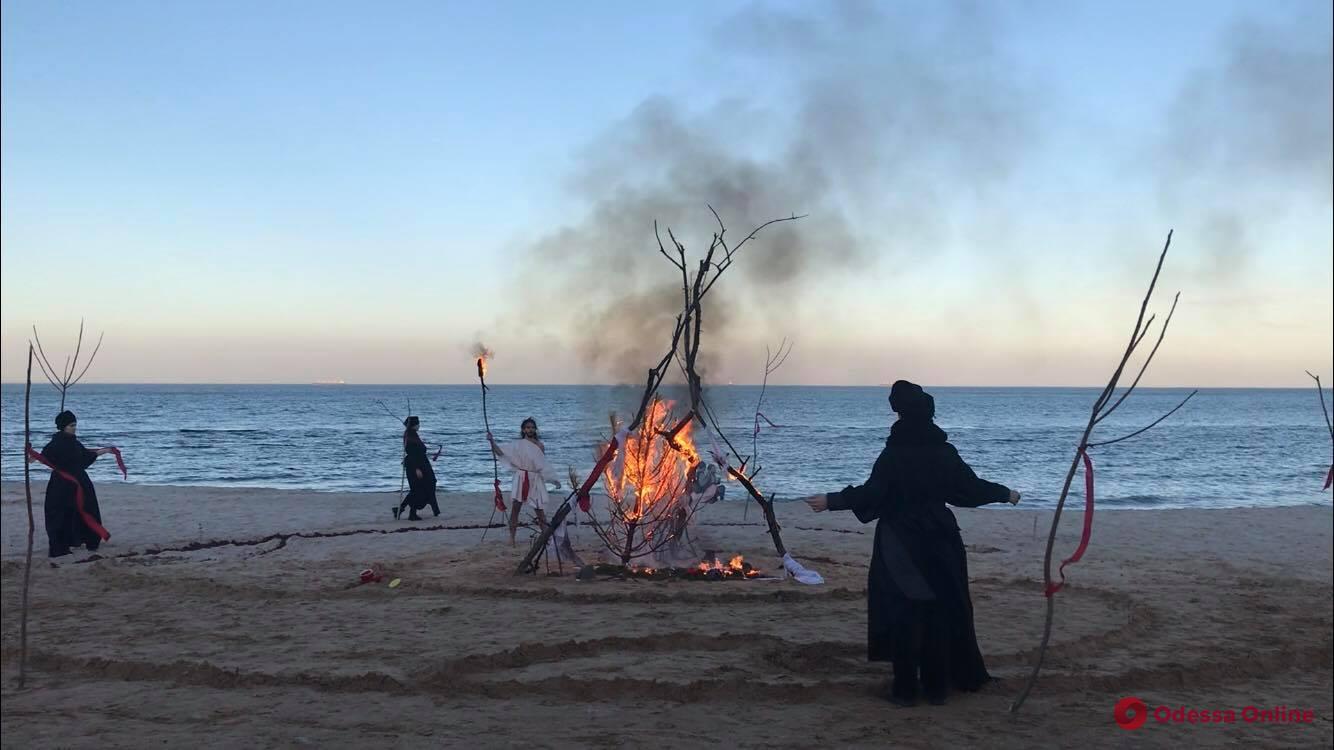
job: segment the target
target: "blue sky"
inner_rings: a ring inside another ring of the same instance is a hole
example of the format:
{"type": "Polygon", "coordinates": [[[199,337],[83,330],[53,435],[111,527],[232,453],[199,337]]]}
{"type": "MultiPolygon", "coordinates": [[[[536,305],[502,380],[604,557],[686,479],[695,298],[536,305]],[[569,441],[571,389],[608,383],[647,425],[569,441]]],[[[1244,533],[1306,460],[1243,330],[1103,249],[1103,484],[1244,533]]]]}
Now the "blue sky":
{"type": "MultiPolygon", "coordinates": [[[[27,331],[34,322],[58,342],[85,316],[108,336],[95,377],[120,382],[298,382],[337,377],[359,382],[453,382],[469,380],[467,348],[479,335],[497,350],[496,382],[602,382],[616,376],[579,356],[588,323],[562,317],[584,304],[577,284],[616,288],[618,277],[570,279],[560,266],[545,267],[530,250],[564,226],[590,228],[589,216],[627,174],[652,175],[652,165],[620,162],[605,150],[648,101],[662,103],[735,152],[775,165],[824,83],[893,100],[899,63],[931,67],[924,79],[962,87],[951,108],[993,82],[1016,95],[998,94],[998,162],[991,176],[986,124],[941,134],[974,142],[917,162],[893,156],[817,204],[752,207],[767,216],[811,211],[815,237],[825,212],[849,216],[868,249],[852,270],[804,274],[775,293],[738,283],[736,310],[719,336],[719,378],[752,381],[763,345],[788,334],[799,342],[782,376],[787,382],[880,383],[905,374],[939,384],[1089,384],[1104,378],[1167,228],[1179,232],[1163,283],[1184,297],[1152,382],[1167,385],[1302,385],[1302,368],[1331,370],[1330,115],[1309,117],[1329,95],[1330,8],[1327,2],[1066,3],[821,5],[801,3],[394,3],[4,3],[0,132],[3,380],[21,379],[27,331]],[[882,196],[902,193],[927,229],[881,234],[882,196]],[[839,25],[834,19],[861,12],[883,17],[874,23],[839,25]],[[1272,108],[1296,115],[1277,126],[1254,113],[1272,108]],[[1246,249],[1218,250],[1244,234],[1246,249]],[[782,306],[755,301],[781,293],[782,306]]],[[[845,135],[875,144],[880,133],[912,133],[924,153],[936,148],[930,131],[871,119],[845,135]]],[[[651,226],[615,239],[651,255],[651,226]]],[[[677,198],[701,206],[718,198],[702,193],[677,198]]],[[[860,152],[831,149],[825,162],[860,152]]]]}

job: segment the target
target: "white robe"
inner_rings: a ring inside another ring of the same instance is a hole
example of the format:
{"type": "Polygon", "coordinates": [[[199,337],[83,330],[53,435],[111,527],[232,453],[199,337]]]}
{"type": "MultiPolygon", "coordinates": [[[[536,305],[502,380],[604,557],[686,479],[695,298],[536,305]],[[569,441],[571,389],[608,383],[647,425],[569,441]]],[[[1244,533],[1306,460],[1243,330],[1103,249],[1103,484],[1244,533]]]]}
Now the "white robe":
{"type": "Polygon", "coordinates": [[[511,493],[511,499],[516,502],[523,502],[523,483],[526,475],[529,480],[528,501],[535,508],[545,510],[550,502],[546,482],[559,482],[557,471],[548,460],[545,454],[539,446],[527,439],[520,439],[500,445],[503,455],[499,459],[514,471],[511,493]]]}

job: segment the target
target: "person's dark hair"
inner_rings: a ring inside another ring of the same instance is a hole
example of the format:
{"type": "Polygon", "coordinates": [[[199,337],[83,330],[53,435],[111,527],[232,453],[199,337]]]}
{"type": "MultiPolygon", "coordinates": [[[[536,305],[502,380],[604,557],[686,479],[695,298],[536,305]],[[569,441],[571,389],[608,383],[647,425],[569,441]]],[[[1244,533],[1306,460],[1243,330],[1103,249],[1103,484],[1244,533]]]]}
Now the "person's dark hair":
{"type": "Polygon", "coordinates": [[[421,438],[413,428],[419,426],[420,421],[417,416],[409,416],[404,420],[405,430],[403,435],[403,439],[405,447],[410,443],[417,442],[422,442],[421,438]]]}
{"type": "Polygon", "coordinates": [[[534,418],[530,417],[524,419],[521,423],[519,436],[522,438],[524,429],[527,425],[531,424],[536,432],[538,431],[538,427],[537,423],[534,418]]]}
{"type": "Polygon", "coordinates": [[[892,385],[889,400],[891,407],[902,419],[923,420],[932,420],[934,416],[934,399],[918,385],[905,380],[899,380],[892,385]]]}
{"type": "Polygon", "coordinates": [[[77,419],[72,411],[65,410],[59,413],[55,418],[55,424],[58,431],[63,431],[66,426],[77,423],[77,419]]]}

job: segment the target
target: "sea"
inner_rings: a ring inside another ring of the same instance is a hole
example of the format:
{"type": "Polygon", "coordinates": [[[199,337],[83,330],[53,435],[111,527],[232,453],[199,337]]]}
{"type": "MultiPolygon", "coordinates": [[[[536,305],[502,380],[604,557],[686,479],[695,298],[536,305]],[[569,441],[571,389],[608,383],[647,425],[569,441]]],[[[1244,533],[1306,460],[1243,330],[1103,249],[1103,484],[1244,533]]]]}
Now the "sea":
{"type": "MultiPolygon", "coordinates": [[[[436,471],[443,491],[487,491],[493,471],[485,437],[481,388],[476,385],[134,385],[80,384],[69,392],[66,406],[78,414],[80,439],[88,446],[120,446],[133,484],[282,488],[347,492],[392,492],[401,489],[401,419],[409,413],[419,416],[426,443],[442,449],[436,471]]],[[[1304,389],[1205,389],[1156,427],[1131,440],[1092,449],[1098,505],[1109,508],[1197,508],[1252,507],[1330,503],[1330,492],[1320,489],[1334,452],[1315,387],[1304,389]]],[[[883,387],[754,386],[714,386],[705,393],[722,435],[759,470],[755,484],[781,502],[864,482],[894,420],[883,387]]],[[[1024,506],[1042,508],[1055,504],[1098,388],[929,388],[937,403],[937,421],[978,475],[1022,491],[1024,506]]],[[[611,416],[631,417],[643,392],[638,386],[492,386],[486,401],[492,432],[501,439],[517,436],[523,418],[535,417],[552,461],[560,470],[590,471],[598,442],[608,437],[611,416]]],[[[1139,388],[1094,432],[1094,440],[1108,440],[1139,430],[1182,401],[1188,389],[1139,388]]],[[[22,480],[24,389],[20,383],[0,385],[0,480],[22,480]]],[[[40,449],[53,430],[60,397],[46,384],[34,384],[31,409],[34,444],[40,449]]],[[[123,482],[108,456],[90,469],[95,482],[123,482]]],[[[1082,498],[1082,480],[1076,479],[1070,497],[1082,498]]],[[[740,487],[732,487],[727,500],[743,500],[740,487]]],[[[697,432],[696,443],[707,449],[709,438],[697,432]]]]}

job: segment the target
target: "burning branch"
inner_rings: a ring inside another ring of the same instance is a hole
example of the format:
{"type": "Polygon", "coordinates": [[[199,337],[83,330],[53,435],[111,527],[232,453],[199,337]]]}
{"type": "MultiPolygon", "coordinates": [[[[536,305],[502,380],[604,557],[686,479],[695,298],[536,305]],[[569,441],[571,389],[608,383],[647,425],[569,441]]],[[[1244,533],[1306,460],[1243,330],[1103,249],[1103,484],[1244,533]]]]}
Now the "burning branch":
{"type": "Polygon", "coordinates": [[[1109,381],[1093,404],[1089,418],[1074,455],[1055,509],[1044,556],[1044,593],[1046,597],[1046,615],[1043,634],[1032,671],[1021,693],[1009,709],[1012,714],[1019,710],[1037,681],[1046,653],[1053,625],[1055,595],[1064,585],[1064,567],[1079,560],[1086,549],[1090,538],[1093,509],[1093,484],[1092,463],[1088,451],[1092,447],[1111,445],[1140,435],[1158,424],[1179,409],[1198,392],[1194,390],[1174,408],[1144,428],[1120,437],[1103,441],[1089,442],[1095,427],[1114,412],[1134,390],[1159,348],[1180,296],[1178,292],[1153,348],[1149,353],[1131,385],[1112,403],[1112,398],[1129,360],[1146,336],[1154,320],[1152,316],[1145,322],[1145,315],[1173,236],[1169,232],[1125,350],[1109,381]],[[1062,563],[1058,572],[1061,578],[1059,583],[1053,581],[1051,565],[1055,540],[1063,508],[1075,474],[1082,463],[1085,470],[1085,510],[1083,534],[1079,545],[1073,555],[1062,563]]]}
{"type": "MultiPolygon", "coordinates": [[[[1334,443],[1334,424],[1332,424],[1329,411],[1325,403],[1323,389],[1319,376],[1318,376],[1306,370],[1306,374],[1314,380],[1317,390],[1322,410],[1330,435],[1332,443],[1334,443]]],[[[1332,463],[1325,480],[1322,490],[1330,488],[1334,481],[1334,463],[1332,463]]]]}
{"type": "Polygon", "coordinates": [[[58,370],[51,363],[45,354],[35,324],[33,328],[34,339],[39,357],[38,364],[48,381],[60,394],[60,411],[64,411],[67,393],[70,388],[80,382],[93,363],[103,341],[104,333],[99,334],[98,342],[81,369],[79,367],[84,330],[84,321],[81,319],[75,350],[72,358],[67,358],[63,367],[58,370]]]}
{"type": "Polygon", "coordinates": [[[591,522],[595,532],[611,552],[619,556],[623,565],[629,565],[632,560],[652,555],[681,537],[698,507],[698,502],[690,491],[691,473],[700,460],[690,440],[689,428],[694,418],[693,412],[668,430],[672,422],[671,403],[654,399],[640,431],[627,437],[620,475],[608,468],[602,476],[609,500],[608,507],[609,520],[605,526],[594,517],[591,522]]]}

